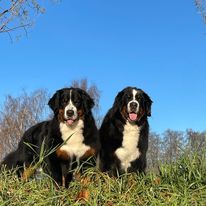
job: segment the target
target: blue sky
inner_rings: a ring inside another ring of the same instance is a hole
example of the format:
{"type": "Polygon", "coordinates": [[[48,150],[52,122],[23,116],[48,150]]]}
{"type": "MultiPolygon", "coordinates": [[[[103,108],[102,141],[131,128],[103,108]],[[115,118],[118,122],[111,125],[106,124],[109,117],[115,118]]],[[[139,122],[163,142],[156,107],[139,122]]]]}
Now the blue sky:
{"type": "Polygon", "coordinates": [[[169,128],[183,131],[189,128],[199,131],[206,130],[205,122],[206,108],[206,26],[196,9],[193,1],[184,0],[180,1],[176,0],[168,1],[161,0],[152,2],[132,0],[128,1],[118,0],[106,0],[102,1],[92,0],[65,0],[58,4],[46,3],[46,13],[36,18],[36,24],[28,33],[28,37],[24,37],[17,41],[11,42],[6,34],[0,34],[0,77],[0,104],[2,104],[6,94],[19,95],[23,89],[30,91],[41,88],[46,88],[52,94],[58,89],[70,84],[72,80],[87,78],[90,83],[95,83],[101,92],[101,112],[103,116],[111,106],[118,91],[127,86],[135,86],[141,88],[147,92],[153,101],[152,116],[149,120],[151,130],[160,133],[169,128]]]}

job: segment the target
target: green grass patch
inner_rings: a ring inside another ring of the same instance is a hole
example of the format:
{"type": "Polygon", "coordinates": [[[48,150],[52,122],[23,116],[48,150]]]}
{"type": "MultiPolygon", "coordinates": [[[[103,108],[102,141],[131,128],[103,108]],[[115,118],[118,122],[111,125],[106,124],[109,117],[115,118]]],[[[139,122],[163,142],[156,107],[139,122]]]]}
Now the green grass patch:
{"type": "Polygon", "coordinates": [[[14,171],[10,172],[3,171],[0,175],[0,206],[8,205],[11,206],[15,205],[22,206],[34,205],[43,206],[48,206],[52,205],[57,206],[71,205],[112,206],[134,206],[138,205],[159,206],[163,205],[174,206],[186,205],[191,206],[206,206],[206,159],[197,155],[193,155],[189,157],[186,156],[171,164],[165,164],[160,166],[160,174],[156,174],[152,172],[145,175],[133,174],[127,174],[123,175],[118,178],[112,178],[105,174],[100,172],[94,168],[86,170],[82,178],[77,178],[71,182],[70,187],[67,189],[60,187],[59,189],[48,176],[38,180],[34,178],[27,181],[23,181],[16,176],[14,171]],[[86,191],[87,195],[87,200],[78,200],[77,197],[80,191],[86,191]]]}

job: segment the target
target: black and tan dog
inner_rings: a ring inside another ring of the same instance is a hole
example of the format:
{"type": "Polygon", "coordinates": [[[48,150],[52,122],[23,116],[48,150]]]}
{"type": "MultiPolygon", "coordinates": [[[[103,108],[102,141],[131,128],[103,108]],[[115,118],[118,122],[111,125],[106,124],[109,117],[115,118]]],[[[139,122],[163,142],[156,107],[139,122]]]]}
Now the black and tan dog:
{"type": "Polygon", "coordinates": [[[151,116],[151,106],[152,102],[149,96],[142,90],[135,87],[128,87],[119,92],[115,99],[114,103],[111,109],[109,110],[104,119],[99,132],[101,147],[99,157],[99,166],[101,171],[107,172],[111,175],[115,175],[121,174],[127,172],[145,172],[146,164],[146,154],[148,147],[148,138],[149,126],[147,118],[149,116],[151,116]]]}
{"type": "Polygon", "coordinates": [[[53,148],[58,148],[57,150],[45,158],[45,166],[44,170],[59,184],[67,187],[72,178],[73,173],[71,172],[77,164],[73,163],[83,161],[97,153],[99,147],[98,136],[98,132],[91,110],[94,105],[94,101],[84,90],[77,88],[64,88],[57,91],[49,101],[48,104],[54,113],[53,120],[42,122],[32,127],[26,131],[19,143],[17,150],[7,155],[1,164],[6,166],[9,169],[19,167],[18,173],[23,174],[23,168],[29,167],[31,163],[38,161],[38,158],[43,141],[45,143],[44,148],[49,151],[53,148]],[[34,148],[32,150],[29,145],[30,145],[34,148]]]}

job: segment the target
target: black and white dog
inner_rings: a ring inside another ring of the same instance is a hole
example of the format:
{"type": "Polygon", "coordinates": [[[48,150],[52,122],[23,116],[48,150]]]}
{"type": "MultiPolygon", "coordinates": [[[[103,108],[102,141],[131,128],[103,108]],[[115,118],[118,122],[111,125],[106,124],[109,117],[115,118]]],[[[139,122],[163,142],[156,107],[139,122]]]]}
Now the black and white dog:
{"type": "Polygon", "coordinates": [[[148,147],[148,140],[149,126],[147,118],[149,116],[151,116],[151,107],[152,101],[148,95],[142,90],[135,87],[127,87],[120,92],[119,92],[115,99],[114,103],[111,109],[109,110],[104,119],[99,132],[101,147],[99,157],[99,167],[102,172],[107,172],[111,175],[115,176],[127,172],[145,172],[146,166],[146,154],[148,147]]]}
{"type": "Polygon", "coordinates": [[[71,172],[77,164],[73,163],[84,161],[88,158],[95,155],[98,151],[99,145],[98,132],[91,110],[94,105],[94,101],[84,90],[77,88],[70,88],[64,88],[57,91],[49,101],[48,104],[54,113],[53,120],[42,122],[32,127],[26,131],[21,140],[16,151],[13,152],[6,156],[2,163],[4,165],[9,169],[19,166],[19,174],[21,175],[25,167],[30,167],[30,165],[38,161],[41,147],[44,141],[44,148],[48,151],[56,147],[56,151],[45,158],[45,166],[44,170],[59,184],[67,187],[72,178],[73,173],[71,172]],[[33,146],[33,150],[29,145],[33,146]]]}

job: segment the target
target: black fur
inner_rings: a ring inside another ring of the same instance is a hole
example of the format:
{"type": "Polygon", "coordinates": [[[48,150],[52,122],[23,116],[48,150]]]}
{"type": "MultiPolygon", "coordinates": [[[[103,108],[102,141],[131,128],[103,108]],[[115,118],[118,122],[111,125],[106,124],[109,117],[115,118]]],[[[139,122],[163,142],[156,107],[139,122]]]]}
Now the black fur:
{"type": "MultiPolygon", "coordinates": [[[[69,100],[70,96],[70,92],[72,89],[72,96],[71,98],[75,105],[78,110],[81,110],[81,116],[76,121],[82,119],[84,123],[83,134],[83,144],[90,146],[96,153],[99,147],[98,136],[98,132],[91,110],[94,105],[94,102],[88,94],[84,90],[77,88],[64,88],[57,91],[49,101],[48,104],[53,111],[54,115],[53,119],[37,124],[26,131],[20,141],[17,150],[7,155],[1,164],[6,166],[6,168],[10,169],[18,167],[18,174],[22,175],[24,168],[28,168],[32,164],[38,161],[38,157],[43,142],[43,140],[45,144],[44,146],[46,151],[48,151],[59,146],[63,143],[62,134],[60,130],[60,123],[65,121],[64,120],[60,112],[60,111],[64,109],[69,100]],[[28,145],[29,143],[35,151],[35,153],[28,145]]],[[[61,185],[63,184],[67,187],[72,178],[72,172],[70,172],[76,165],[71,162],[75,160],[75,157],[71,158],[69,157],[65,159],[57,155],[57,150],[44,159],[44,171],[50,175],[57,183],[61,185]],[[61,180],[63,175],[65,179],[65,183],[61,180]]],[[[84,159],[80,159],[83,161],[84,159]]]]}
{"type": "Polygon", "coordinates": [[[115,176],[122,173],[127,172],[145,172],[146,166],[146,154],[148,147],[148,139],[149,125],[147,119],[148,116],[151,116],[151,106],[152,102],[150,98],[143,90],[132,87],[127,87],[119,92],[116,97],[113,105],[111,109],[107,113],[100,128],[99,132],[101,147],[99,157],[99,167],[102,172],[107,172],[111,175],[115,176]],[[124,148],[123,144],[123,134],[126,123],[128,124],[135,125],[140,129],[140,133],[139,138],[137,143],[137,147],[140,153],[140,156],[132,161],[131,160],[131,164],[126,171],[122,169],[120,160],[115,153],[116,150],[120,148],[124,148]],[[131,100],[132,90],[138,91],[135,99],[139,104],[139,110],[137,113],[137,119],[134,121],[128,120],[129,116],[127,109],[127,105],[131,100]]]}

